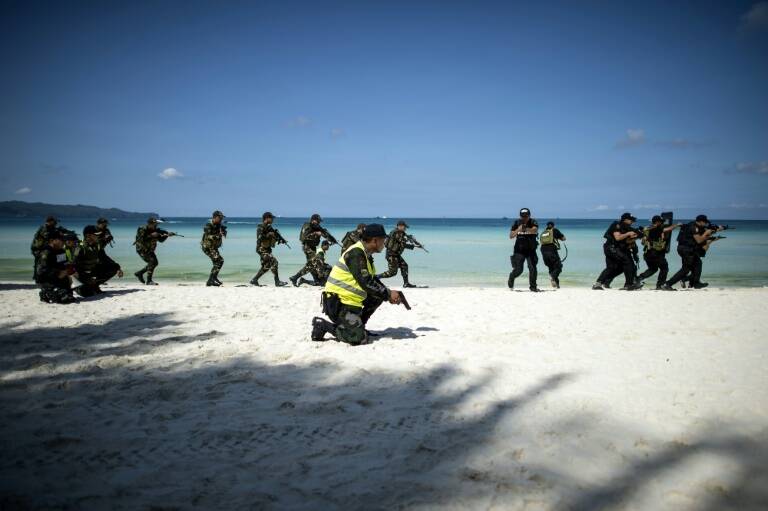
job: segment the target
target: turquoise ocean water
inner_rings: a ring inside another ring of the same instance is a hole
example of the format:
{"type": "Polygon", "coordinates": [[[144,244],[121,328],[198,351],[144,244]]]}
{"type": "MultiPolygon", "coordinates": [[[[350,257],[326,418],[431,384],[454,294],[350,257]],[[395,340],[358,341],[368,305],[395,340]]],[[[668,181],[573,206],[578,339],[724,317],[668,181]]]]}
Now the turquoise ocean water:
{"type": "MultiPolygon", "coordinates": [[[[505,286],[509,271],[513,242],[507,238],[512,219],[407,219],[412,234],[428,248],[430,254],[420,250],[406,251],[405,257],[410,266],[411,282],[432,286],[505,286]]],[[[733,221],[726,222],[737,229],[725,232],[727,239],[716,242],[704,261],[704,280],[719,286],[768,286],[768,221],[733,221]]],[[[199,243],[206,218],[167,218],[162,228],[183,234],[186,238],[173,238],[159,245],[157,253],[160,264],[156,273],[156,281],[206,281],[211,261],[201,252],[199,243]]],[[[561,219],[554,221],[567,238],[568,257],[561,278],[562,286],[586,286],[592,283],[603,267],[602,235],[610,220],[561,219]]],[[[29,250],[30,240],[43,219],[0,220],[0,281],[22,281],[31,279],[32,259],[29,250]]],[[[259,267],[259,259],[255,251],[256,218],[228,218],[229,233],[221,252],[226,261],[220,279],[230,283],[247,283],[259,267]]],[[[305,218],[278,218],[275,225],[289,241],[292,251],[280,244],[274,252],[280,263],[280,276],[285,281],[305,263],[298,239],[299,229],[305,218]]],[[[116,241],[109,253],[126,271],[126,279],[135,279],[131,274],[144,265],[131,246],[140,222],[116,220],[110,226],[116,241]]],[[[381,222],[390,231],[397,220],[361,218],[328,219],[322,224],[339,240],[359,222],[381,222]]],[[[81,233],[84,224],[93,223],[94,219],[63,218],[60,224],[81,233]]],[[[549,286],[546,267],[539,261],[539,285],[549,286]]],[[[673,247],[669,258],[672,273],[681,266],[673,247]]],[[[386,267],[384,255],[376,256],[377,269],[382,272],[386,267]]],[[[330,262],[339,259],[339,246],[330,249],[330,262]]],[[[403,284],[399,275],[387,281],[396,286],[403,284]]],[[[528,287],[525,272],[519,283],[522,288],[528,287]]],[[[262,278],[262,283],[272,285],[269,273],[262,278]]],[[[549,218],[538,218],[542,226],[549,218]]]]}

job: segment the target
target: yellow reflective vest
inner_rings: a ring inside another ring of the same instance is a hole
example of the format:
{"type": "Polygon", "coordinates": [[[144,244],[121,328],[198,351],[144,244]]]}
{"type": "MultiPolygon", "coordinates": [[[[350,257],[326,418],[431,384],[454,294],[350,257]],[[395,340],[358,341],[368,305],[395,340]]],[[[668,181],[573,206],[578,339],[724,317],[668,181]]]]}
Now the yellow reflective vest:
{"type": "MultiPolygon", "coordinates": [[[[358,241],[347,249],[341,256],[339,260],[333,267],[330,274],[327,279],[324,291],[338,295],[342,303],[346,305],[362,308],[364,300],[367,296],[366,292],[358,283],[347,266],[344,257],[347,253],[353,250],[362,250],[365,255],[365,250],[362,241],[358,241]]],[[[375,275],[375,268],[370,258],[366,255],[367,268],[370,275],[375,275]]]]}

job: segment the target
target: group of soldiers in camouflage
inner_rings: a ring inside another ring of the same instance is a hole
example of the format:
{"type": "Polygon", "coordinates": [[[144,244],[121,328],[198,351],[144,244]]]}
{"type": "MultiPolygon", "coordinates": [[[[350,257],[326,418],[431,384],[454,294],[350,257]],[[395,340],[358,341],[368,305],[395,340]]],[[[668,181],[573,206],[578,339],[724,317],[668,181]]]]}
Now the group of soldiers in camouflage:
{"type": "Polygon", "coordinates": [[[81,242],[76,233],[58,225],[58,220],[50,215],[35,234],[31,246],[31,251],[34,257],[34,279],[40,288],[40,300],[49,303],[60,303],[64,304],[78,302],[73,293],[86,297],[102,293],[100,286],[116,275],[122,279],[123,272],[120,266],[106,254],[105,247],[112,243],[113,238],[108,226],[108,220],[104,218],[98,219],[95,225],[87,225],[83,230],[83,238],[81,242]]]}
{"type": "MultiPolygon", "coordinates": [[[[105,250],[114,241],[106,218],[101,218],[93,225],[85,226],[82,242],[74,232],[59,226],[56,218],[51,215],[35,234],[31,249],[35,260],[34,277],[41,289],[40,296],[43,301],[61,303],[76,303],[75,292],[81,296],[90,296],[101,293],[100,286],[116,275],[122,278],[123,272],[120,266],[108,256],[105,250]]],[[[323,286],[333,268],[326,261],[326,255],[331,245],[340,243],[321,225],[323,220],[319,214],[314,214],[302,226],[299,237],[306,260],[305,265],[289,279],[296,288],[303,284],[323,286]],[[312,275],[312,280],[305,279],[305,275],[312,275]]],[[[157,218],[152,217],[137,229],[134,245],[138,255],[147,264],[133,274],[142,284],[155,287],[154,273],[158,265],[157,245],[178,234],[161,229],[157,218]]],[[[262,222],[257,228],[256,250],[261,259],[261,267],[249,283],[260,287],[259,279],[268,272],[273,272],[275,286],[282,287],[288,284],[279,279],[279,262],[272,252],[279,243],[289,246],[287,241],[273,224],[275,217],[270,211],[262,214],[262,222]]],[[[219,251],[227,234],[224,214],[217,209],[203,228],[201,247],[204,254],[210,258],[212,265],[206,286],[222,286],[218,276],[225,261],[219,251]]],[[[402,220],[390,234],[387,246],[388,271],[376,276],[381,279],[393,276],[401,270],[406,287],[413,287],[408,281],[408,266],[402,256],[403,250],[421,246],[405,233],[407,225],[402,220]]],[[[366,224],[359,224],[355,229],[346,233],[340,245],[343,252],[361,240],[366,224]]]]}

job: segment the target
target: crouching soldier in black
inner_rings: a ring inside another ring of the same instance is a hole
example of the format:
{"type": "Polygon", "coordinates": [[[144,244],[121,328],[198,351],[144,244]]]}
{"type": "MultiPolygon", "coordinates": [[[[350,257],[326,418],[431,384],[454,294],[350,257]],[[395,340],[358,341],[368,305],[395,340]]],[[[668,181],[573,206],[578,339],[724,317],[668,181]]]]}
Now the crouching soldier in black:
{"type": "Polygon", "coordinates": [[[322,294],[323,310],[331,321],[318,317],[313,318],[311,337],[313,341],[323,341],[325,333],[330,333],[338,340],[353,345],[368,344],[368,335],[365,326],[370,317],[384,301],[394,304],[400,304],[400,292],[390,290],[376,277],[372,254],[381,252],[384,248],[386,233],[381,224],[370,224],[365,227],[361,239],[346,250],[331,271],[322,294]]]}
{"type": "Polygon", "coordinates": [[[698,215],[695,221],[683,225],[678,236],[678,252],[682,261],[682,267],[665,285],[671,287],[686,278],[690,283],[690,287],[697,289],[707,287],[708,283],[701,282],[701,277],[703,264],[702,259],[711,244],[715,239],[711,236],[723,228],[711,226],[706,215],[698,215]]]}
{"type": "Polygon", "coordinates": [[[637,278],[637,268],[628,242],[636,239],[639,235],[630,227],[637,219],[629,213],[623,213],[619,221],[612,222],[604,234],[605,241],[604,246],[604,252],[606,260],[606,266],[591,289],[601,290],[608,286],[614,278],[623,272],[625,277],[624,290],[636,290],[641,288],[642,284],[637,278]]]}
{"type": "Polygon", "coordinates": [[[529,289],[534,292],[538,292],[537,281],[537,269],[538,257],[536,252],[537,244],[538,225],[536,220],[531,218],[529,209],[523,207],[520,211],[520,218],[512,225],[509,236],[510,239],[515,239],[515,242],[513,254],[510,258],[513,269],[508,278],[508,287],[514,290],[514,280],[523,273],[523,265],[527,262],[529,277],[529,289]]]}
{"type": "Polygon", "coordinates": [[[644,253],[644,259],[647,265],[647,269],[642,273],[638,277],[641,281],[652,276],[658,271],[659,273],[656,290],[674,291],[675,289],[665,285],[669,269],[666,254],[668,250],[670,239],[670,233],[675,229],[681,226],[682,224],[665,225],[662,217],[657,215],[652,218],[652,225],[643,229],[645,235],[643,239],[644,253]]]}
{"type": "Polygon", "coordinates": [[[77,251],[74,260],[79,279],[82,284],[76,291],[83,297],[102,293],[100,286],[116,275],[122,279],[123,272],[120,266],[106,254],[104,247],[100,242],[100,233],[94,225],[88,225],[83,230],[84,239],[77,251]]]}
{"type": "Polygon", "coordinates": [[[559,254],[560,242],[567,240],[560,230],[556,228],[554,222],[547,222],[546,229],[540,234],[540,242],[543,261],[548,268],[552,287],[556,288],[560,288],[559,276],[562,271],[563,267],[562,261],[559,254]]]}
{"type": "Polygon", "coordinates": [[[77,301],[72,294],[69,275],[74,273],[74,268],[67,265],[67,259],[61,232],[53,231],[47,235],[47,243],[41,247],[36,254],[35,280],[41,289],[39,295],[42,302],[63,304],[76,303],[77,301]]]}

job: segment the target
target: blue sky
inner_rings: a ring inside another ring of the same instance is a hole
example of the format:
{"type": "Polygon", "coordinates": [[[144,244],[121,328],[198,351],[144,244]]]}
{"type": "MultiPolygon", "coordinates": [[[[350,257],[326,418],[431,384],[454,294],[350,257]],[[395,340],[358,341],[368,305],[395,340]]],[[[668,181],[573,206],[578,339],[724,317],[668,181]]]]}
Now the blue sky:
{"type": "Polygon", "coordinates": [[[612,217],[627,209],[646,217],[661,209],[674,209],[681,217],[703,212],[722,218],[768,218],[768,2],[270,2],[4,2],[0,8],[0,199],[90,204],[174,215],[205,215],[218,208],[230,215],[257,215],[268,209],[285,216],[302,216],[317,211],[329,216],[432,216],[481,217],[513,216],[522,205],[548,217],[612,217]]]}

